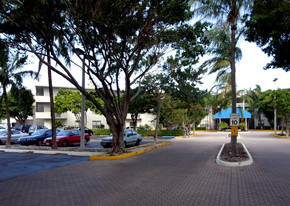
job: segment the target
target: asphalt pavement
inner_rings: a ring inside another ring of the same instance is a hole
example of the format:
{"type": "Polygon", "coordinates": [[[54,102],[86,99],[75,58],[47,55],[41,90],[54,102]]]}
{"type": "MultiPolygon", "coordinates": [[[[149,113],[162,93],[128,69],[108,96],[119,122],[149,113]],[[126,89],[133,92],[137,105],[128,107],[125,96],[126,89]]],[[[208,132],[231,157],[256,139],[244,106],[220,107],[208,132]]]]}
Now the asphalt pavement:
{"type": "MultiPolygon", "coordinates": [[[[225,167],[215,163],[215,158],[223,143],[231,141],[223,133],[211,132],[200,132],[197,136],[187,139],[171,139],[172,144],[140,155],[124,159],[100,161],[81,161],[67,165],[41,171],[31,174],[7,179],[0,182],[1,205],[54,205],[96,205],[100,206],[145,205],[199,205],[217,205],[228,206],[243,205],[247,206],[256,205],[290,205],[290,140],[274,137],[268,132],[259,132],[241,133],[238,141],[246,145],[253,158],[254,163],[248,166],[240,167],[225,167]]],[[[7,166],[1,165],[1,170],[7,166]]]]}

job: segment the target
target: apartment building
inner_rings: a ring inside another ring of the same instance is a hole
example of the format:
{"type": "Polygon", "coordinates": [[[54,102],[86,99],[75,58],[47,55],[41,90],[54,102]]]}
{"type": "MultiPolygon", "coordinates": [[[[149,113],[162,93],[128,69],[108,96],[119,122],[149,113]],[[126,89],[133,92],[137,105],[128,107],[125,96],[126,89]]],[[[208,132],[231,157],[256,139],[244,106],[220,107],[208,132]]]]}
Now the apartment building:
{"type": "MultiPolygon", "coordinates": [[[[34,115],[32,119],[28,119],[29,124],[39,124],[51,128],[50,100],[49,97],[49,89],[47,85],[36,85],[34,90],[32,90],[35,99],[34,108],[34,115]]],[[[89,128],[98,128],[103,127],[108,129],[109,127],[104,116],[95,113],[89,109],[86,113],[85,122],[85,126],[89,128]]],[[[70,126],[79,127],[79,123],[76,120],[75,115],[71,112],[67,112],[60,114],[55,114],[56,120],[61,120],[66,127],[70,126]]],[[[149,114],[140,114],[137,121],[137,127],[141,125],[147,124],[155,128],[155,115],[149,114]]],[[[54,98],[57,94],[59,89],[64,89],[77,90],[73,87],[61,87],[53,86],[53,92],[54,98]]],[[[132,127],[133,125],[130,114],[128,114],[126,120],[126,127],[132,127]]],[[[93,90],[91,87],[86,90],[93,90]]]]}

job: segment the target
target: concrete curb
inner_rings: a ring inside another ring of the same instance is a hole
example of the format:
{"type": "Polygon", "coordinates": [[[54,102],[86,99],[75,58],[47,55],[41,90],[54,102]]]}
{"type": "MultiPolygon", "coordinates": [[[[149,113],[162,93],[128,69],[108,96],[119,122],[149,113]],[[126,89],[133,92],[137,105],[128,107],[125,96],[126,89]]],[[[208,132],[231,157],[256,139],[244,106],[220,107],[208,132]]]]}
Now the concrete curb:
{"type": "Polygon", "coordinates": [[[283,136],[272,134],[271,135],[273,136],[284,139],[290,139],[290,137],[283,136]]]}
{"type": "Polygon", "coordinates": [[[96,152],[84,152],[68,151],[60,151],[42,150],[31,150],[11,149],[0,149],[0,152],[15,153],[19,153],[34,154],[51,155],[61,155],[78,156],[90,156],[93,155],[91,154],[96,152]]]}
{"type": "Polygon", "coordinates": [[[220,156],[225,144],[226,143],[224,143],[221,148],[216,159],[216,163],[223,166],[237,167],[251,165],[253,162],[252,156],[251,155],[244,144],[242,142],[241,144],[243,145],[244,149],[249,157],[249,160],[238,162],[227,162],[220,160],[220,156]]]}
{"type": "Polygon", "coordinates": [[[155,146],[141,150],[137,151],[131,152],[124,154],[113,156],[98,156],[94,155],[89,158],[91,160],[113,160],[126,158],[141,154],[158,148],[171,144],[171,142],[168,142],[155,146]]]}
{"type": "Polygon", "coordinates": [[[199,134],[193,134],[195,135],[190,135],[190,137],[179,136],[175,136],[176,139],[182,139],[194,137],[198,135],[199,134]]]}

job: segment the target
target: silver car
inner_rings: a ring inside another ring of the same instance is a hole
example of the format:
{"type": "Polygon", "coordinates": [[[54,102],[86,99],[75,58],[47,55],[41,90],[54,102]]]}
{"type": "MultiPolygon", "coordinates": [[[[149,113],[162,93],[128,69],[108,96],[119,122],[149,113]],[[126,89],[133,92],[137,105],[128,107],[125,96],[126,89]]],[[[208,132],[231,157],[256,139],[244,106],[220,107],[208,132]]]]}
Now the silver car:
{"type": "MultiPolygon", "coordinates": [[[[11,143],[17,143],[19,138],[21,137],[28,136],[28,134],[27,133],[23,133],[17,130],[11,130],[11,143]]],[[[2,144],[6,144],[8,134],[8,130],[3,130],[1,131],[0,132],[0,145],[2,144]]]]}
{"type": "MultiPolygon", "coordinates": [[[[126,129],[124,132],[124,142],[125,146],[132,145],[138,146],[142,140],[142,136],[132,129],[126,129]]],[[[110,136],[103,138],[102,139],[100,144],[105,148],[107,148],[112,147],[113,141],[113,135],[111,134],[110,136]]]]}

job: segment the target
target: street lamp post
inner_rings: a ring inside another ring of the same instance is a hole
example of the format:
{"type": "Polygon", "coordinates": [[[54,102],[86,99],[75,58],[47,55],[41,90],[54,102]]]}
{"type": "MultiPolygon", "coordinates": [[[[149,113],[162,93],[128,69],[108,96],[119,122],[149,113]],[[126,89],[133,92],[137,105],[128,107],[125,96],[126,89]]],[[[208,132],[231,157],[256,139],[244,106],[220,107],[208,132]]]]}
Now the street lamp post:
{"type": "MultiPolygon", "coordinates": [[[[82,92],[81,101],[81,133],[80,146],[80,150],[84,150],[85,144],[85,126],[84,128],[85,120],[85,97],[83,93],[82,92]]],[[[83,55],[82,64],[82,86],[85,90],[85,59],[91,59],[93,58],[89,55],[86,55],[84,51],[78,48],[74,51],[79,55],[83,55]]]]}
{"type": "MultiPolygon", "coordinates": [[[[276,94],[275,92],[274,99],[275,99],[274,102],[275,100],[274,105],[274,134],[278,133],[277,132],[277,128],[276,130],[277,126],[277,122],[276,109],[276,94]]],[[[276,82],[278,79],[279,78],[274,78],[273,83],[274,81],[274,89],[276,92],[276,82]]]]}

